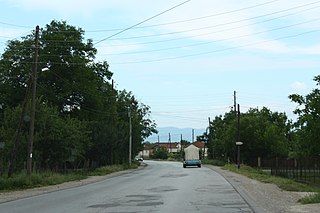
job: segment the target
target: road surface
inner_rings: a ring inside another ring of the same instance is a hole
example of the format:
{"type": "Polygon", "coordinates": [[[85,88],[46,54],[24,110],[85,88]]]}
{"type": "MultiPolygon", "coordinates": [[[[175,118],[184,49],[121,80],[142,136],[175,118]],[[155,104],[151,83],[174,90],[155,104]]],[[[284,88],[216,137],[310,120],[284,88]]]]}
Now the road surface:
{"type": "Polygon", "coordinates": [[[214,171],[208,168],[183,168],[182,163],[174,162],[164,162],[146,161],[147,167],[144,169],[135,171],[98,182],[78,187],[53,192],[8,202],[0,204],[0,212],[3,213],[64,213],[136,213],[158,212],[161,213],[193,213],[197,212],[202,213],[230,213],[237,212],[248,213],[253,211],[245,201],[231,185],[220,175],[214,171]]]}

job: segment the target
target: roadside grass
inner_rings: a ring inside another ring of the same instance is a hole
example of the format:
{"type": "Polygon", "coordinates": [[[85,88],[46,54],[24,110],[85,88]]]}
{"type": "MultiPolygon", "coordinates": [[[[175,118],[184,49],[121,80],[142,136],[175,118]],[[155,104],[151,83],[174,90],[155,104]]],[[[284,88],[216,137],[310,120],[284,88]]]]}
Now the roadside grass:
{"type": "Polygon", "coordinates": [[[91,171],[87,170],[83,170],[71,172],[64,174],[65,173],[47,172],[34,172],[30,177],[26,172],[22,172],[17,174],[10,178],[4,176],[0,177],[0,192],[4,192],[34,188],[38,187],[45,186],[60,184],[66,182],[80,180],[87,178],[89,176],[101,176],[124,170],[138,168],[139,164],[133,163],[131,166],[127,165],[116,165],[101,167],[91,171]]]}
{"type": "Polygon", "coordinates": [[[312,194],[307,196],[300,199],[299,198],[299,202],[303,204],[307,204],[320,203],[320,193],[318,192],[319,193],[312,194]]]}
{"type": "Polygon", "coordinates": [[[231,164],[227,164],[222,168],[248,177],[265,183],[271,183],[276,185],[280,188],[287,191],[306,192],[320,192],[320,187],[314,186],[309,185],[298,182],[295,181],[291,179],[274,176],[259,169],[253,168],[249,166],[243,165],[242,164],[239,170],[235,165],[231,164]]]}
{"type": "Polygon", "coordinates": [[[298,182],[295,181],[291,179],[273,176],[270,174],[265,172],[260,169],[253,168],[242,164],[239,170],[236,165],[232,164],[227,164],[220,168],[224,169],[240,174],[259,181],[265,183],[271,183],[276,185],[280,188],[287,191],[306,192],[315,192],[299,200],[302,204],[319,203],[320,203],[320,187],[318,186],[314,186],[305,184],[298,182]]]}

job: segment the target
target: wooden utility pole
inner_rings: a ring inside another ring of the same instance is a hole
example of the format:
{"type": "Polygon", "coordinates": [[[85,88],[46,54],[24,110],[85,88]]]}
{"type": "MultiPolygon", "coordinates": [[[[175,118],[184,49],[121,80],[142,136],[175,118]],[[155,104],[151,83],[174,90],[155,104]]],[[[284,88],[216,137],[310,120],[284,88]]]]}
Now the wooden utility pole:
{"type": "Polygon", "coordinates": [[[28,150],[27,169],[27,174],[30,175],[32,174],[32,164],[33,150],[34,130],[35,118],[36,98],[36,90],[37,74],[38,54],[38,50],[39,30],[39,26],[36,26],[35,39],[35,43],[34,62],[32,68],[32,99],[30,123],[29,132],[29,139],[28,150]]]}
{"type": "Polygon", "coordinates": [[[237,119],[237,144],[236,142],[237,146],[237,166],[239,170],[240,168],[240,147],[242,143],[240,141],[240,106],[238,103],[237,119]]]}
{"type": "Polygon", "coordinates": [[[129,115],[129,164],[131,167],[132,152],[132,130],[131,111],[129,107],[128,117],[129,115]]]}
{"type": "Polygon", "coordinates": [[[237,119],[237,141],[240,141],[240,104],[238,104],[237,119]]]}
{"type": "Polygon", "coordinates": [[[234,111],[237,116],[237,111],[236,98],[236,91],[234,91],[234,111]]]}
{"type": "Polygon", "coordinates": [[[171,134],[169,132],[169,152],[170,154],[172,150],[171,149],[171,134]]]}
{"type": "Polygon", "coordinates": [[[192,129],[192,144],[194,141],[194,129],[192,129]]]}

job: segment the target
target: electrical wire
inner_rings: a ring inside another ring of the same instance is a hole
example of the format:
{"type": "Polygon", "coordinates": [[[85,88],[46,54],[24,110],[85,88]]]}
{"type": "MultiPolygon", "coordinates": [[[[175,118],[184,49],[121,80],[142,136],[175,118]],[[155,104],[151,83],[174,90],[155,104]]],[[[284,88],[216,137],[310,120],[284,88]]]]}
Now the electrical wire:
{"type": "MultiPolygon", "coordinates": [[[[150,25],[142,26],[138,26],[131,29],[142,29],[146,28],[162,26],[166,25],[170,25],[179,23],[183,23],[197,20],[209,18],[219,16],[237,12],[254,8],[262,6],[279,1],[280,0],[274,0],[255,5],[242,8],[225,12],[213,14],[212,15],[204,16],[196,18],[183,20],[172,22],[162,23],[150,25]]],[[[112,31],[116,31],[123,30],[118,28],[119,29],[114,29],[96,30],[89,30],[85,32],[99,32],[112,31]]],[[[308,5],[310,5],[309,3],[308,5]]]]}
{"type": "MultiPolygon", "coordinates": [[[[134,43],[118,44],[108,44],[109,47],[114,47],[134,45],[140,45],[147,44],[160,43],[174,41],[190,38],[190,37],[191,36],[183,36],[185,37],[180,37],[172,39],[161,40],[145,42],[134,43]]],[[[276,17],[265,20],[260,21],[245,25],[240,26],[242,27],[249,26],[256,24],[264,23],[286,17],[299,14],[300,13],[314,9],[319,8],[320,6],[320,5],[314,7],[305,9],[300,11],[291,13],[276,17]]],[[[284,10],[276,12],[253,17],[225,23],[213,25],[207,28],[215,27],[224,26],[241,22],[248,21],[255,19],[272,15],[283,11],[284,10]]],[[[202,33],[204,34],[192,35],[191,37],[195,38],[208,35],[215,33],[217,32],[215,31],[216,32],[202,33]]],[[[234,28],[229,28],[222,30],[225,31],[240,28],[238,27],[234,28]]]]}
{"type": "Polygon", "coordinates": [[[191,1],[192,0],[188,0],[186,1],[185,1],[166,10],[155,15],[140,22],[131,26],[120,31],[109,36],[94,43],[94,45],[98,44],[99,43],[109,39],[124,32],[144,23],[165,13],[170,11],[191,1]]]}
{"type": "MultiPolygon", "coordinates": [[[[163,61],[174,60],[184,58],[193,57],[203,55],[213,54],[214,53],[221,52],[238,49],[246,47],[254,46],[256,45],[270,42],[270,40],[264,40],[266,41],[261,41],[257,42],[249,43],[242,45],[231,47],[209,51],[192,54],[183,55],[172,57],[161,58],[152,60],[130,61],[122,62],[114,62],[111,64],[119,64],[117,65],[124,64],[137,64],[144,63],[159,62],[163,61]]],[[[320,29],[316,30],[313,30],[304,32],[297,34],[280,37],[273,39],[273,41],[286,39],[298,37],[304,35],[313,33],[320,32],[320,29]]]]}

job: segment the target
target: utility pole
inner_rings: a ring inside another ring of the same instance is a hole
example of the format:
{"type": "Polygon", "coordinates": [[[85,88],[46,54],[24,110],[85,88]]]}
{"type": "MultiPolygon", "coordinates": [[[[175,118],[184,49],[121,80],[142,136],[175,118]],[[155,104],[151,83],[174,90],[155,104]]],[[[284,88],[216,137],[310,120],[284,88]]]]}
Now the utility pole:
{"type": "Polygon", "coordinates": [[[132,156],[131,157],[132,150],[131,152],[132,146],[132,125],[131,116],[131,112],[130,107],[128,112],[129,120],[129,164],[131,167],[131,162],[132,156]]]}
{"type": "MultiPolygon", "coordinates": [[[[207,137],[205,142],[204,145],[204,155],[205,157],[206,145],[209,141],[210,129],[210,124],[211,120],[210,122],[210,117],[208,117],[208,128],[206,130],[206,137],[207,137]]],[[[213,152],[214,154],[214,149],[213,152]]]]}
{"type": "Polygon", "coordinates": [[[240,141],[240,104],[238,104],[237,119],[237,141],[240,141]]]}
{"type": "Polygon", "coordinates": [[[181,148],[181,152],[183,149],[182,143],[183,139],[183,134],[181,134],[180,142],[181,148]]]}
{"type": "Polygon", "coordinates": [[[194,141],[194,129],[192,129],[192,144],[194,141]]]}
{"type": "Polygon", "coordinates": [[[237,143],[236,141],[237,148],[237,164],[238,164],[237,166],[239,170],[240,168],[240,147],[242,144],[242,142],[240,142],[240,105],[238,104],[237,120],[237,143]]]}
{"type": "Polygon", "coordinates": [[[170,154],[172,150],[171,149],[171,134],[169,132],[169,152],[170,154]]]}
{"type": "Polygon", "coordinates": [[[30,175],[32,174],[32,163],[33,151],[34,131],[35,118],[36,98],[36,94],[37,74],[38,54],[38,50],[39,30],[39,26],[36,26],[35,39],[35,43],[34,62],[32,68],[32,99],[30,123],[29,132],[29,139],[28,150],[27,169],[27,174],[30,175]]]}
{"type": "Polygon", "coordinates": [[[237,114],[236,101],[236,91],[234,91],[234,110],[235,114],[237,114]]]}

